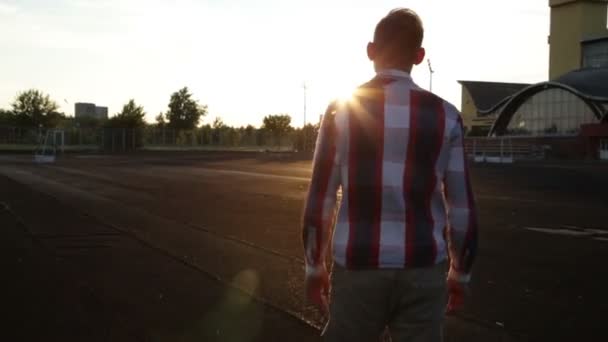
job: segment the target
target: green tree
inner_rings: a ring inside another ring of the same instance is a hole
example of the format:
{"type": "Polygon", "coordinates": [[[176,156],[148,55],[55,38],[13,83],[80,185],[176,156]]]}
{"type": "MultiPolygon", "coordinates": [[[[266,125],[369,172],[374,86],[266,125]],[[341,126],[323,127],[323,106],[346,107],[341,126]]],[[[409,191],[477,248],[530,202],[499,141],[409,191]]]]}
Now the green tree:
{"type": "Polygon", "coordinates": [[[221,144],[222,140],[221,138],[222,132],[227,126],[225,125],[223,121],[220,117],[216,117],[213,122],[212,125],[213,132],[212,133],[212,143],[217,144],[221,144]]]}
{"type": "Polygon", "coordinates": [[[292,129],[291,125],[291,117],[286,114],[280,114],[276,115],[269,115],[263,118],[263,128],[269,131],[273,136],[280,149],[281,143],[281,139],[292,129]]]}
{"type": "Polygon", "coordinates": [[[156,123],[157,127],[163,127],[166,125],[166,121],[165,116],[161,111],[155,118],[156,123]]]}
{"type": "Polygon", "coordinates": [[[208,110],[207,105],[199,105],[197,101],[192,98],[192,95],[186,86],[171,95],[170,102],[168,106],[170,110],[166,113],[166,117],[169,122],[169,127],[177,129],[193,129],[198,126],[200,119],[206,115],[208,110]]]}
{"type": "Polygon", "coordinates": [[[207,145],[212,143],[213,129],[211,125],[207,124],[206,124],[202,126],[201,126],[200,130],[201,134],[201,144],[206,145],[207,145]]]}
{"type": "Polygon", "coordinates": [[[7,126],[15,126],[16,124],[16,117],[13,112],[8,110],[0,109],[0,125],[7,126]]]}
{"type": "Polygon", "coordinates": [[[119,128],[141,128],[145,126],[144,116],[145,118],[145,112],[142,106],[138,106],[133,99],[130,99],[128,103],[124,105],[122,111],[118,113],[112,117],[108,120],[108,127],[119,128]]]}
{"type": "Polygon", "coordinates": [[[46,117],[43,124],[44,127],[51,127],[49,128],[55,127],[62,126],[66,119],[66,117],[64,113],[54,112],[50,112],[46,117]]]}
{"type": "Polygon", "coordinates": [[[31,89],[19,93],[11,104],[12,108],[12,111],[16,117],[17,124],[21,126],[32,126],[55,127],[65,118],[64,114],[58,112],[59,105],[47,95],[36,89],[31,89]]]}
{"type": "Polygon", "coordinates": [[[76,124],[81,128],[97,128],[102,127],[105,122],[105,120],[99,119],[95,117],[83,116],[84,117],[79,117],[74,119],[74,124],[76,124]]]}
{"type": "Polygon", "coordinates": [[[124,147],[123,151],[135,150],[143,145],[143,136],[140,128],[144,128],[146,124],[144,120],[145,112],[142,106],[137,105],[133,99],[123,106],[121,112],[117,113],[112,117],[107,120],[105,125],[107,129],[103,130],[104,138],[104,148],[108,149],[121,148],[116,146],[124,147]]]}
{"type": "Polygon", "coordinates": [[[295,150],[303,152],[311,152],[313,151],[319,128],[318,124],[316,125],[308,124],[303,127],[295,130],[295,134],[294,145],[295,150]]]}
{"type": "Polygon", "coordinates": [[[214,120],[212,125],[213,129],[218,129],[218,130],[223,128],[227,126],[225,124],[223,121],[220,117],[216,117],[214,120]]]}
{"type": "Polygon", "coordinates": [[[241,135],[240,134],[238,129],[233,127],[229,127],[225,130],[226,138],[226,145],[231,146],[237,146],[240,142],[241,135]]]}
{"type": "Polygon", "coordinates": [[[251,125],[247,125],[244,129],[243,133],[246,146],[247,145],[255,145],[256,143],[256,136],[257,130],[251,125]]]}

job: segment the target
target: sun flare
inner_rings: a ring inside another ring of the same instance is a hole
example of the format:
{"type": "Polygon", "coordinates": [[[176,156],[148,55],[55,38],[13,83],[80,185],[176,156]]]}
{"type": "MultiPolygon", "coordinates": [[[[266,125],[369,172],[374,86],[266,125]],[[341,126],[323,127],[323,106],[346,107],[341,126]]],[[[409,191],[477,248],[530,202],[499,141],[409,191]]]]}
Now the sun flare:
{"type": "Polygon", "coordinates": [[[330,85],[319,90],[320,96],[329,103],[335,101],[342,103],[347,102],[352,99],[356,88],[356,86],[349,83],[345,82],[339,84],[337,83],[330,85]]]}

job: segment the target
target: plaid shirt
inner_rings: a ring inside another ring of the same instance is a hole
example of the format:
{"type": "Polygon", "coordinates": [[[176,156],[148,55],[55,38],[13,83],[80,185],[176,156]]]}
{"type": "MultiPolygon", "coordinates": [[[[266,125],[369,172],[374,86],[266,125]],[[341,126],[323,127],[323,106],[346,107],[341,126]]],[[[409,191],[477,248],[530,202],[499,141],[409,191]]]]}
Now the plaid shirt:
{"type": "Polygon", "coordinates": [[[322,121],[313,162],[313,173],[304,212],[303,233],[307,274],[314,273],[324,264],[331,229],[334,224],[333,249],[334,262],[349,269],[400,268],[414,268],[431,266],[451,258],[451,271],[458,276],[468,278],[477,247],[477,218],[463,145],[463,126],[460,114],[454,106],[417,86],[405,71],[386,70],[378,73],[376,77],[359,88],[349,102],[330,105],[322,121]],[[337,193],[341,189],[342,199],[336,216],[337,193]]]}

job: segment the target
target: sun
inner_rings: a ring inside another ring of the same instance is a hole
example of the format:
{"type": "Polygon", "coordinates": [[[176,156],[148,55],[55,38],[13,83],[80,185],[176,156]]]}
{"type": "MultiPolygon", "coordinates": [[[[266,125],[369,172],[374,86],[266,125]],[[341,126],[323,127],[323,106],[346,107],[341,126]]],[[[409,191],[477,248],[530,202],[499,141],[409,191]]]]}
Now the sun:
{"type": "Polygon", "coordinates": [[[339,88],[337,93],[335,97],[336,101],[343,103],[350,101],[353,97],[353,95],[355,91],[355,87],[347,86],[343,86],[345,87],[339,88]]]}
{"type": "Polygon", "coordinates": [[[333,84],[328,84],[324,89],[320,89],[322,94],[323,98],[330,102],[336,101],[340,103],[344,103],[350,101],[353,97],[356,87],[351,84],[347,82],[333,82],[333,84]]]}
{"type": "Polygon", "coordinates": [[[360,64],[353,62],[343,61],[341,63],[325,70],[323,77],[317,80],[320,95],[322,95],[326,100],[331,101],[347,102],[353,99],[358,87],[373,76],[369,71],[365,64],[360,64]]]}

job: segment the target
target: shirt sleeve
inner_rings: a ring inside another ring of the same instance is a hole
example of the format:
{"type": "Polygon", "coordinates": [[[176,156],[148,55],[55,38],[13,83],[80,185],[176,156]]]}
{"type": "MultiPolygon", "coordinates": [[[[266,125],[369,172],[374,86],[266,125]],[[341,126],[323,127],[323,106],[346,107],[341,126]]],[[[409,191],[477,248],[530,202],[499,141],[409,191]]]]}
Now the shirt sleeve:
{"type": "Polygon", "coordinates": [[[449,277],[456,280],[469,281],[472,266],[477,252],[478,230],[477,210],[471,184],[468,165],[465,154],[464,143],[464,130],[461,117],[458,115],[458,121],[450,134],[449,145],[449,158],[444,183],[445,194],[447,203],[449,224],[447,233],[449,253],[451,262],[449,277]]]}
{"type": "Polygon", "coordinates": [[[335,218],[337,190],[340,184],[340,172],[337,160],[337,133],[335,116],[336,108],[332,103],[328,108],[322,120],[317,139],[313,162],[313,172],[305,205],[303,221],[302,235],[305,254],[306,274],[313,274],[325,268],[324,264],[331,227],[335,218]]]}

